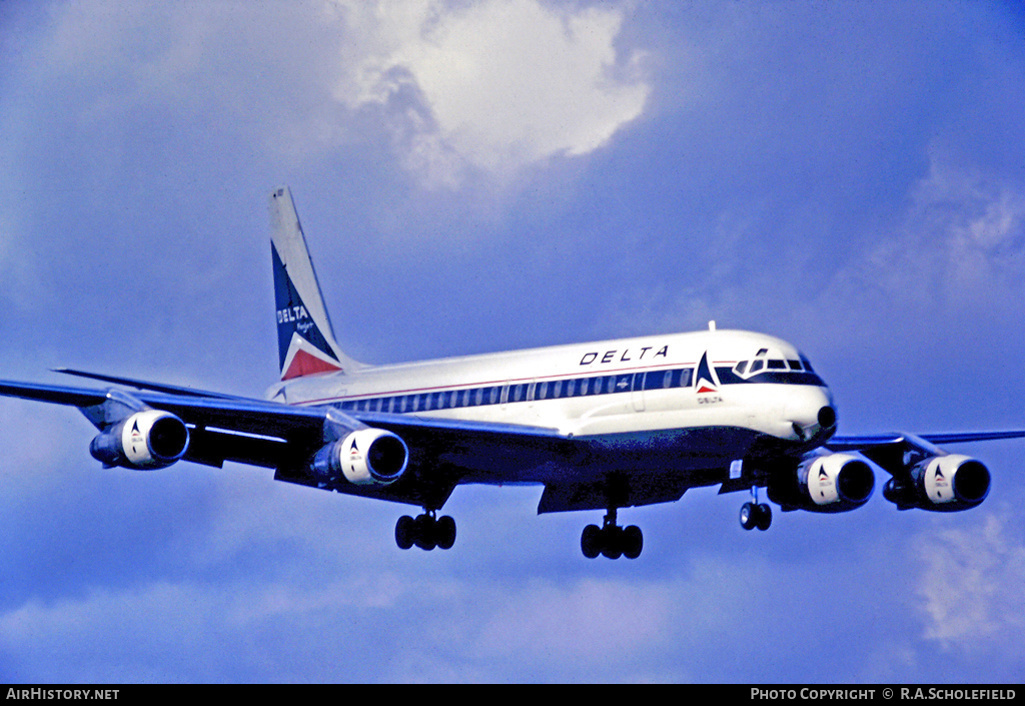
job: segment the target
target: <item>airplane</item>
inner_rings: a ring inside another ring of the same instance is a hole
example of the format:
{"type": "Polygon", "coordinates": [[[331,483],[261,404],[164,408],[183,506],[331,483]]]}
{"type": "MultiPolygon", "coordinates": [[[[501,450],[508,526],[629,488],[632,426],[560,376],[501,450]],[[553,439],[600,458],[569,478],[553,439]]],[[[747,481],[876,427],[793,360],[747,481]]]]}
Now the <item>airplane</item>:
{"type": "Polygon", "coordinates": [[[0,380],[0,395],[77,407],[100,432],[90,443],[90,454],[104,466],[144,471],[166,468],[181,460],[218,467],[229,461],[274,469],[275,480],[423,508],[417,516],[401,515],[394,528],[398,548],[451,549],[457,536],[454,518],[439,514],[455,487],[462,484],[531,484],[543,486],[537,513],[604,510],[602,525],[588,524],[581,533],[580,548],[585,557],[638,558],[644,538],[638,526],[618,524],[618,509],[679,500],[691,488],[718,485],[720,493],[749,491],[751,498],[740,507],[740,524],[745,530],[770,528],[773,509],[759,498],[760,488],[782,511],[845,512],[864,506],[875,490],[875,468],[890,474],[882,494],[900,510],[961,511],[978,506],[989,494],[991,475],[980,460],[942,450],[938,445],[1025,437],[1024,430],[930,434],[893,433],[865,436],[837,436],[838,414],[831,392],[805,355],[784,340],[755,332],[720,329],[711,321],[707,330],[376,366],[353,361],[337,344],[289,187],[278,187],[269,198],[280,378],[258,399],[65,368],[56,371],[113,384],[101,390],[0,380]]]}

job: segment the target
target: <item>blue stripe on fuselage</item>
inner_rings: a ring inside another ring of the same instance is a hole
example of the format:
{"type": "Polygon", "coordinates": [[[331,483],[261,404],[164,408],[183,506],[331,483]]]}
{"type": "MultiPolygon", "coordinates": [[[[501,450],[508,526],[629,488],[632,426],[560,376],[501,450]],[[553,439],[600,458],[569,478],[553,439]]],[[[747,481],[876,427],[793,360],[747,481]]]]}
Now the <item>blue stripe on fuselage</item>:
{"type": "MultiPolygon", "coordinates": [[[[694,383],[694,368],[661,370],[632,374],[616,374],[530,383],[499,384],[467,388],[459,386],[428,391],[409,391],[403,394],[377,394],[330,401],[347,411],[383,411],[395,413],[425,412],[447,409],[566,398],[692,387],[694,383]]],[[[766,371],[744,378],[737,376],[730,367],[718,367],[716,372],[722,386],[745,384],[783,384],[825,387],[825,383],[815,373],[794,371],[766,371]]]]}

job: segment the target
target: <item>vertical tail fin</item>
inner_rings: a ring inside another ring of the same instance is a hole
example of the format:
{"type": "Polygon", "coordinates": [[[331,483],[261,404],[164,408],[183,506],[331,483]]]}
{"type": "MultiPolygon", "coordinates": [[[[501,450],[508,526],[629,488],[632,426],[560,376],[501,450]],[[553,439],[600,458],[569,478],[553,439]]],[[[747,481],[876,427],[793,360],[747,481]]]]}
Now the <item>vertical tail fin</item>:
{"type": "Polygon", "coordinates": [[[281,380],[327,372],[350,371],[363,366],[343,354],[335,340],[334,335],[290,191],[287,187],[279,187],[273,191],[269,200],[271,239],[281,380]]]}

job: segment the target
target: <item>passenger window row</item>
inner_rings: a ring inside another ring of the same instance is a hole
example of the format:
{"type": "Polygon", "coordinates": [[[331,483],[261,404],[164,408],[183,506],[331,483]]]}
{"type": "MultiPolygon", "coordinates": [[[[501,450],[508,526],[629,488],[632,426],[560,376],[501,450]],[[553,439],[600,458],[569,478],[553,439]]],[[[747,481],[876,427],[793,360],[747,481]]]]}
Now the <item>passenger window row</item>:
{"type": "Polygon", "coordinates": [[[692,386],[693,368],[676,369],[580,378],[565,380],[549,380],[533,383],[523,383],[452,390],[342,401],[340,405],[343,410],[401,413],[409,413],[540,400],[600,395],[636,391],[688,387],[692,386]]]}

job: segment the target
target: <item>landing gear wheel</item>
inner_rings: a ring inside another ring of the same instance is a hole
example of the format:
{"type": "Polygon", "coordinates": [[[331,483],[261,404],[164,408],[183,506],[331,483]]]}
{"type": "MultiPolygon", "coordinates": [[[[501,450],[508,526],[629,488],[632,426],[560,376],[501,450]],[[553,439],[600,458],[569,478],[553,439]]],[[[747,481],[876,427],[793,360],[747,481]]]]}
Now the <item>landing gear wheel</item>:
{"type": "Polygon", "coordinates": [[[629,559],[635,559],[640,555],[643,548],[643,535],[639,527],[631,525],[625,528],[622,535],[623,543],[623,555],[629,559]]]}
{"type": "Polygon", "coordinates": [[[606,526],[602,531],[603,538],[602,545],[602,555],[610,559],[618,559],[623,553],[623,544],[622,537],[623,531],[621,527],[614,525],[606,526]]]}
{"type": "Polygon", "coordinates": [[[760,504],[756,506],[757,511],[756,515],[756,527],[761,531],[765,531],[770,527],[772,520],[772,512],[771,507],[767,504],[760,504]]]}
{"type": "Polygon", "coordinates": [[[436,521],[435,528],[437,539],[437,546],[443,550],[448,550],[453,546],[456,538],[456,525],[454,519],[449,516],[443,516],[436,521]]]}
{"type": "Polygon", "coordinates": [[[639,556],[643,548],[643,535],[640,529],[636,526],[621,527],[616,524],[616,514],[614,508],[606,516],[601,528],[595,525],[587,525],[584,529],[581,536],[581,547],[583,555],[589,559],[595,558],[600,554],[610,559],[618,559],[621,555],[633,560],[639,556]]]}
{"type": "Polygon", "coordinates": [[[601,552],[601,529],[594,524],[585,526],[581,536],[581,546],[582,552],[587,559],[595,559],[601,552]]]}
{"type": "Polygon", "coordinates": [[[751,502],[746,502],[742,507],[740,513],[740,524],[744,530],[749,530],[757,528],[762,531],[767,530],[771,524],[772,520],[772,511],[770,506],[766,504],[758,504],[751,502]]]}
{"type": "Polygon", "coordinates": [[[415,537],[414,521],[412,517],[404,515],[398,519],[395,528],[395,537],[396,543],[401,550],[408,550],[413,546],[415,537]]]}
{"type": "Polygon", "coordinates": [[[405,551],[415,545],[425,551],[430,551],[437,547],[444,550],[450,549],[454,544],[456,537],[456,524],[453,518],[446,516],[436,518],[433,511],[419,515],[415,518],[404,516],[400,517],[395,526],[395,538],[397,546],[405,551]]]}
{"type": "Polygon", "coordinates": [[[433,550],[437,545],[435,533],[435,523],[434,518],[427,514],[422,514],[415,519],[415,544],[421,549],[427,551],[433,550]]]}
{"type": "Polygon", "coordinates": [[[753,503],[747,502],[742,505],[740,513],[740,521],[741,527],[745,530],[751,530],[756,526],[758,513],[755,508],[758,507],[753,503]]]}

